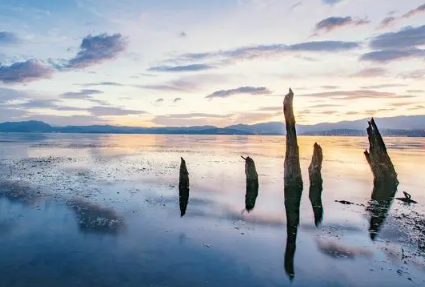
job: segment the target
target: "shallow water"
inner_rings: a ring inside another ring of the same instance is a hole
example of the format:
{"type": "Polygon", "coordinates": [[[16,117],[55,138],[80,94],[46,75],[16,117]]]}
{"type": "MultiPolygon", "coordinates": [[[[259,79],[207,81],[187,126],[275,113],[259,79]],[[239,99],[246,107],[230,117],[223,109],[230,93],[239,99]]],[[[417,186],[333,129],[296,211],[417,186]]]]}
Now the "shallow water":
{"type": "Polygon", "coordinates": [[[0,286],[242,286],[419,286],[425,283],[425,252],[419,248],[424,235],[403,219],[406,215],[421,219],[425,213],[425,139],[399,138],[385,138],[388,149],[399,176],[398,198],[406,190],[420,204],[407,206],[395,199],[373,242],[369,233],[370,212],[366,210],[373,189],[372,176],[363,154],[368,138],[344,137],[299,137],[304,186],[296,248],[293,258],[294,276],[292,283],[285,269],[285,254],[287,241],[286,218],[283,194],[283,165],[285,150],[285,137],[149,135],[6,134],[0,134],[0,286]],[[324,213],[322,225],[315,227],[313,210],[308,195],[308,166],[311,160],[314,142],[321,144],[324,154],[323,172],[324,186],[322,198],[324,213]],[[245,163],[240,155],[253,157],[259,176],[260,185],[255,207],[250,213],[245,211],[245,163]],[[178,184],[180,157],[185,157],[190,178],[190,197],[185,217],[180,217],[178,184]],[[342,205],[334,200],[346,200],[359,205],[342,205]]]}

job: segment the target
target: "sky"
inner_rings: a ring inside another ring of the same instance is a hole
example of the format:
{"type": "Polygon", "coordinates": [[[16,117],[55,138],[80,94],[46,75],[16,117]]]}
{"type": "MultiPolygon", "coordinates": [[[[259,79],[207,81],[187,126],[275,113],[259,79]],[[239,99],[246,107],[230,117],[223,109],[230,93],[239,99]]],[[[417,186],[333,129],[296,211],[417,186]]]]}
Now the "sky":
{"type": "Polygon", "coordinates": [[[295,96],[294,104],[297,122],[301,124],[311,124],[359,119],[374,116],[425,115],[425,0],[178,0],[60,0],[0,0],[0,122],[9,121],[40,120],[56,126],[103,124],[135,126],[177,126],[249,124],[271,121],[282,121],[282,101],[289,88],[293,89],[295,96]]]}

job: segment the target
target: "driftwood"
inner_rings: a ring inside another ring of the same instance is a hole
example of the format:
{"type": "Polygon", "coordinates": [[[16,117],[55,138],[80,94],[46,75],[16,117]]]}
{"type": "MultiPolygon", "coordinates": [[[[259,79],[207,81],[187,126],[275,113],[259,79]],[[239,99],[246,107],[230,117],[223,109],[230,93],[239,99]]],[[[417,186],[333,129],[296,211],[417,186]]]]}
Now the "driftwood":
{"type": "Polygon", "coordinates": [[[188,203],[189,197],[189,174],[187,169],[185,160],[181,157],[180,173],[179,178],[179,202],[181,214],[181,218],[185,215],[188,203]]]}
{"type": "Polygon", "coordinates": [[[375,122],[373,118],[368,122],[369,126],[367,129],[368,138],[369,142],[369,151],[366,150],[364,153],[367,161],[368,162],[374,176],[374,182],[378,184],[384,184],[398,185],[397,174],[390,158],[387,152],[386,146],[375,122]]]}
{"type": "Polygon", "coordinates": [[[258,175],[256,169],[254,160],[248,156],[247,158],[241,156],[245,161],[246,186],[245,207],[245,209],[249,212],[254,209],[256,201],[258,194],[259,186],[258,175]]]}
{"type": "Polygon", "coordinates": [[[311,163],[308,170],[309,170],[310,187],[309,192],[309,198],[312,205],[313,210],[314,214],[315,224],[317,226],[322,222],[323,216],[323,206],[321,197],[323,189],[323,181],[321,173],[323,159],[323,155],[322,148],[316,142],[314,145],[314,149],[311,163]]]}
{"type": "Polygon", "coordinates": [[[293,99],[294,95],[292,90],[290,89],[288,94],[285,97],[283,105],[283,111],[285,116],[286,130],[286,150],[284,166],[284,188],[285,206],[287,222],[287,237],[284,266],[287,274],[291,280],[295,277],[294,266],[294,258],[296,247],[296,241],[300,215],[300,207],[303,185],[299,157],[299,150],[297,142],[297,137],[295,125],[295,119],[293,109],[293,99]]]}
{"type": "Polygon", "coordinates": [[[417,201],[411,199],[411,195],[408,193],[404,191],[403,193],[405,197],[403,198],[396,198],[396,199],[404,202],[408,204],[417,204],[417,201]]]}

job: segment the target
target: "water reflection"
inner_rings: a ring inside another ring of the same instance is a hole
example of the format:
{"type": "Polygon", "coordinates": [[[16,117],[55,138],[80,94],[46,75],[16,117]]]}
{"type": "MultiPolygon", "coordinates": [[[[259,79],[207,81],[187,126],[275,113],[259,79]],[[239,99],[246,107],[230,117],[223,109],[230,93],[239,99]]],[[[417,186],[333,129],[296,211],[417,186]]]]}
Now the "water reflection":
{"type": "Polygon", "coordinates": [[[323,206],[322,201],[323,181],[321,173],[323,158],[323,154],[322,149],[316,142],[314,145],[314,151],[312,161],[309,167],[309,175],[310,181],[309,198],[313,209],[314,215],[315,225],[319,226],[323,219],[323,206]]]}
{"type": "Polygon", "coordinates": [[[69,207],[74,211],[79,228],[79,230],[85,233],[92,233],[107,234],[116,235],[124,230],[124,220],[118,216],[115,210],[107,208],[85,201],[79,199],[75,199],[68,202],[69,207]]]}
{"type": "Polygon", "coordinates": [[[188,203],[189,197],[189,174],[187,169],[185,160],[181,157],[180,173],[179,178],[179,202],[181,214],[181,218],[185,215],[188,203]]]}
{"type": "Polygon", "coordinates": [[[287,240],[286,244],[284,265],[286,273],[292,281],[295,276],[294,265],[294,257],[296,249],[296,243],[298,228],[300,220],[300,208],[302,189],[299,185],[285,185],[285,204],[287,223],[287,240]]]}
{"type": "Polygon", "coordinates": [[[258,175],[256,170],[255,163],[253,159],[249,157],[246,158],[242,157],[245,161],[246,186],[245,205],[245,209],[249,212],[253,210],[255,206],[259,188],[258,175]]]}
{"type": "Polygon", "coordinates": [[[373,191],[371,199],[372,199],[367,208],[367,210],[370,214],[370,221],[369,234],[371,239],[374,240],[378,234],[382,226],[385,221],[397,191],[397,184],[392,184],[379,182],[375,182],[373,191]]]}

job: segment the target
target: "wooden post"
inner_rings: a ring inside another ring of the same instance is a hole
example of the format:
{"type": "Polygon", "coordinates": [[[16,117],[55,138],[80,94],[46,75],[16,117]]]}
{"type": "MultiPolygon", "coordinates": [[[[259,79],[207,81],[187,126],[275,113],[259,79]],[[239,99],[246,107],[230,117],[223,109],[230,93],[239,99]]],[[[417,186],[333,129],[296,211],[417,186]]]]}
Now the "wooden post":
{"type": "Polygon", "coordinates": [[[369,127],[367,129],[368,138],[369,142],[369,151],[365,150],[364,154],[374,176],[374,181],[379,184],[380,183],[389,183],[398,185],[397,174],[390,158],[387,152],[385,144],[377,126],[373,118],[368,123],[369,127]]]}
{"type": "Polygon", "coordinates": [[[285,254],[285,270],[291,281],[295,277],[294,264],[294,257],[296,249],[296,240],[299,223],[301,198],[303,187],[299,156],[299,147],[298,147],[294,113],[293,108],[293,91],[289,88],[289,93],[285,96],[283,104],[283,110],[285,118],[286,128],[286,150],[284,166],[284,188],[285,206],[287,222],[287,238],[285,254]]]}
{"type": "Polygon", "coordinates": [[[297,136],[295,124],[296,124],[293,109],[293,99],[294,95],[292,90],[289,88],[289,93],[285,96],[284,101],[283,109],[285,117],[286,129],[286,150],[284,166],[284,174],[285,186],[289,185],[296,186],[302,190],[303,186],[300,164],[299,159],[299,149],[297,141],[297,136]]]}
{"type": "Polygon", "coordinates": [[[374,177],[374,186],[371,198],[372,200],[367,209],[370,213],[370,226],[369,231],[371,239],[374,240],[386,218],[396,193],[399,182],[397,176],[394,166],[387,152],[386,146],[375,122],[373,118],[368,123],[367,131],[369,143],[369,150],[364,152],[366,159],[370,167],[374,177]]]}
{"type": "Polygon", "coordinates": [[[321,198],[322,194],[323,186],[323,181],[321,173],[323,158],[323,152],[321,146],[316,143],[314,145],[314,149],[311,163],[309,167],[309,177],[310,181],[309,198],[314,212],[315,224],[317,226],[322,222],[323,216],[323,207],[321,198]]]}
{"type": "Polygon", "coordinates": [[[181,214],[181,218],[185,215],[188,203],[189,197],[189,174],[187,169],[185,160],[181,157],[180,173],[179,178],[179,202],[181,214]]]}
{"type": "Polygon", "coordinates": [[[245,209],[249,212],[254,209],[256,201],[258,194],[259,187],[258,174],[256,170],[255,163],[253,159],[248,156],[247,158],[242,157],[245,161],[246,186],[245,207],[245,209]]]}

